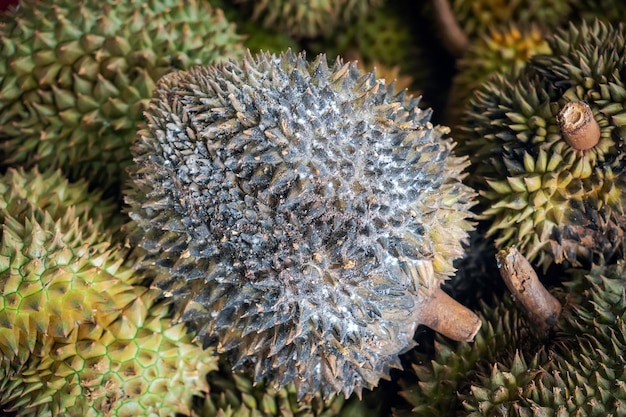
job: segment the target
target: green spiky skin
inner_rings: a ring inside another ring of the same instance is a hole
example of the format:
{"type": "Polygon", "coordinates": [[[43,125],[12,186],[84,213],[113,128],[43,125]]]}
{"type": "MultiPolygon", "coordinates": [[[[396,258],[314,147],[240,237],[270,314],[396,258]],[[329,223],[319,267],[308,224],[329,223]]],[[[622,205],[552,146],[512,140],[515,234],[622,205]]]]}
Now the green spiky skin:
{"type": "Polygon", "coordinates": [[[462,242],[467,236],[473,192],[459,181],[466,163],[452,154],[452,141],[441,136],[448,130],[429,123],[430,112],[418,108],[419,99],[394,94],[371,73],[362,74],[354,63],[344,64],[340,59],[330,68],[323,55],[310,62],[289,52],[278,56],[263,54],[222,65],[194,69],[162,78],[147,114],[147,128],[140,132],[134,151],[137,165],[131,174],[133,184],[127,195],[131,218],[137,223],[136,237],[160,275],[156,283],[178,304],[182,319],[196,327],[206,344],[217,343],[219,351],[232,351],[236,368],[254,367],[256,381],[266,377],[279,388],[294,380],[300,397],[308,397],[323,389],[326,397],[339,392],[346,396],[374,386],[398,364],[398,352],[410,346],[421,302],[453,272],[452,261],[463,254],[462,242]]]}
{"type": "Polygon", "coordinates": [[[511,298],[504,298],[504,301],[493,306],[481,301],[480,315],[482,324],[472,343],[456,343],[439,336],[435,339],[434,356],[418,352],[412,353],[413,379],[410,374],[402,378],[400,395],[406,400],[406,405],[398,406],[393,413],[395,417],[443,417],[455,415],[461,406],[457,393],[466,389],[470,381],[474,379],[477,372],[502,358],[507,358],[515,346],[532,346],[538,340],[531,331],[522,312],[516,308],[511,298]]]}
{"type": "Polygon", "coordinates": [[[62,180],[59,173],[49,174],[9,170],[0,181],[4,193],[0,205],[0,218],[3,228],[0,244],[0,410],[19,411],[19,416],[38,416],[155,415],[173,415],[177,412],[189,413],[191,396],[206,391],[205,374],[216,367],[216,359],[191,342],[191,337],[182,325],[174,327],[168,317],[169,305],[153,305],[159,291],[131,285],[143,279],[134,272],[131,262],[126,262],[126,252],[108,243],[110,235],[101,222],[113,206],[98,200],[97,194],[89,193],[85,183],[71,184],[62,180]]]}
{"type": "Polygon", "coordinates": [[[554,54],[534,56],[517,78],[512,80],[497,75],[483,86],[472,100],[459,136],[459,153],[469,155],[472,161],[469,183],[480,189],[485,208],[483,216],[493,223],[488,235],[495,238],[499,248],[514,244],[528,258],[546,267],[553,262],[585,263],[598,262],[601,256],[608,261],[622,245],[625,233],[623,212],[625,183],[623,139],[626,126],[626,91],[621,74],[626,67],[623,50],[626,44],[624,29],[598,22],[572,26],[547,40],[554,54]],[[590,150],[579,152],[569,146],[561,136],[555,117],[566,102],[583,100],[588,103],[601,130],[600,142],[590,150]]]}
{"type": "Polygon", "coordinates": [[[462,58],[457,61],[458,72],[454,77],[448,101],[446,120],[449,124],[454,125],[458,122],[470,99],[476,90],[481,87],[492,74],[499,73],[509,78],[517,77],[531,57],[537,54],[547,54],[551,52],[546,39],[546,32],[533,25],[509,23],[503,27],[491,28],[474,40],[462,58]]]}
{"type": "Polygon", "coordinates": [[[39,166],[43,170],[60,168],[72,179],[85,179],[103,188],[118,187],[125,176],[125,167],[131,163],[129,147],[133,139],[145,105],[149,100],[156,81],[168,72],[241,54],[240,38],[224,18],[220,10],[214,9],[206,2],[165,0],[119,0],[104,2],[98,0],[41,2],[36,0],[22,0],[20,6],[8,12],[0,25],[0,160],[3,165],[39,166]]]}
{"type": "Polygon", "coordinates": [[[536,23],[542,26],[554,28],[566,23],[572,11],[572,0],[452,0],[451,4],[453,12],[461,27],[470,38],[476,38],[488,33],[489,29],[495,27],[500,27],[511,22],[516,22],[526,24],[536,23]]]}
{"type": "Polygon", "coordinates": [[[264,383],[253,384],[248,376],[239,372],[232,372],[226,363],[221,363],[219,371],[210,373],[208,377],[210,384],[210,392],[194,409],[193,417],[230,417],[247,416],[270,417],[288,416],[309,417],[363,417],[384,415],[379,412],[383,405],[378,400],[376,391],[370,393],[361,400],[354,396],[348,399],[338,395],[329,400],[324,400],[319,393],[308,402],[298,401],[296,389],[294,383],[277,390],[264,383]]]}
{"type": "Polygon", "coordinates": [[[36,171],[9,170],[2,178],[0,189],[3,193],[0,202],[0,219],[4,226],[0,248],[1,259],[0,278],[2,294],[0,350],[5,361],[19,354],[20,350],[32,351],[39,336],[46,334],[55,337],[67,336],[74,323],[87,321],[93,319],[91,309],[84,309],[85,304],[96,308],[107,303],[106,291],[110,288],[116,288],[116,280],[123,282],[130,280],[133,275],[128,271],[119,271],[115,263],[103,264],[111,249],[109,243],[103,240],[105,226],[101,223],[112,214],[114,206],[109,202],[100,200],[98,194],[88,193],[86,182],[70,184],[58,172],[41,174],[36,171]]]}
{"type": "Polygon", "coordinates": [[[260,20],[265,27],[287,33],[296,38],[310,38],[327,35],[337,28],[354,18],[364,14],[373,7],[382,3],[382,0],[263,0],[259,1],[253,0],[235,0],[243,7],[249,7],[252,11],[252,20],[260,20]]]}
{"type": "Polygon", "coordinates": [[[347,57],[351,53],[355,53],[367,68],[376,62],[388,67],[401,66],[402,73],[421,80],[427,78],[427,65],[424,65],[424,55],[418,35],[411,27],[412,17],[406,13],[406,5],[396,2],[388,1],[360,16],[351,23],[325,39],[317,49],[330,57],[339,56],[347,57]]]}
{"type": "Polygon", "coordinates": [[[516,417],[545,416],[626,416],[626,376],[624,372],[624,351],[626,347],[626,262],[620,261],[615,265],[607,267],[594,267],[588,274],[578,273],[566,284],[569,289],[568,301],[555,330],[553,340],[535,355],[533,350],[522,350],[501,363],[493,365],[490,372],[477,379],[464,399],[464,407],[469,417],[504,415],[516,417]]]}
{"type": "Polygon", "coordinates": [[[19,371],[2,376],[0,404],[7,411],[20,411],[19,416],[92,416],[113,415],[121,417],[191,415],[192,395],[201,395],[208,390],[206,374],[216,368],[217,360],[204,352],[201,347],[191,343],[191,336],[182,324],[174,325],[169,317],[170,309],[166,304],[154,304],[160,291],[137,287],[132,288],[115,296],[124,298],[124,302],[117,300],[115,305],[122,310],[118,318],[111,321],[112,312],[101,311],[93,320],[83,322],[75,326],[67,337],[46,338],[35,350],[25,365],[19,367],[19,371]]]}
{"type": "Polygon", "coordinates": [[[231,0],[210,0],[211,5],[224,11],[226,18],[237,25],[237,32],[241,34],[244,39],[244,46],[254,53],[262,51],[273,53],[279,53],[288,49],[299,52],[302,48],[296,39],[285,32],[278,30],[274,27],[266,27],[260,22],[251,20],[247,14],[236,3],[231,0]]]}

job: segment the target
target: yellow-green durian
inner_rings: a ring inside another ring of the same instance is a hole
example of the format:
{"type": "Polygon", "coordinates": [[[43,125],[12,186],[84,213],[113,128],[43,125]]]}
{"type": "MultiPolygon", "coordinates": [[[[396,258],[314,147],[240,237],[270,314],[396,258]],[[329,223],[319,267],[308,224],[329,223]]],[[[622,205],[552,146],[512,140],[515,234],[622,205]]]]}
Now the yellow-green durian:
{"type": "Polygon", "coordinates": [[[168,304],[154,302],[160,292],[140,285],[144,278],[133,269],[134,259],[128,259],[128,250],[110,243],[112,233],[103,222],[110,217],[115,206],[100,199],[97,193],[89,192],[85,182],[69,183],[57,172],[51,174],[11,169],[0,178],[3,195],[0,199],[0,221],[3,225],[0,240],[0,410],[17,412],[21,416],[73,416],[122,415],[134,416],[171,415],[190,412],[191,397],[207,390],[205,374],[216,367],[216,358],[191,342],[192,336],[182,324],[173,325],[168,304]]]}
{"type": "Polygon", "coordinates": [[[528,258],[547,267],[553,262],[567,261],[572,264],[597,262],[601,257],[607,260],[623,249],[624,230],[624,189],[626,182],[624,143],[626,128],[626,88],[622,74],[626,68],[626,34],[622,25],[614,26],[597,21],[591,23],[574,24],[548,39],[551,54],[535,55],[515,79],[497,75],[483,85],[472,100],[456,137],[460,141],[459,153],[468,155],[472,161],[468,182],[481,190],[484,218],[492,224],[488,236],[494,239],[499,247],[514,245],[528,258]],[[557,118],[561,111],[575,105],[583,106],[589,106],[591,117],[579,119],[597,127],[597,143],[587,149],[580,149],[570,143],[560,128],[557,118]]]}

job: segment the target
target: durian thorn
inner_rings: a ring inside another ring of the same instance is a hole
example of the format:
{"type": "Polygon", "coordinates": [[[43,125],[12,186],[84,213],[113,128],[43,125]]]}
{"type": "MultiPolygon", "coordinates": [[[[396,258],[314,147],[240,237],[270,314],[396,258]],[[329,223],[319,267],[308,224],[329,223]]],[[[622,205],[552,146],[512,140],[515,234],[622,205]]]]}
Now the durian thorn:
{"type": "Polygon", "coordinates": [[[463,56],[469,47],[470,43],[469,39],[467,35],[460,26],[452,11],[449,0],[432,0],[434,15],[434,19],[443,45],[454,57],[459,58],[463,56]]]}
{"type": "Polygon", "coordinates": [[[583,101],[573,101],[565,104],[556,116],[557,122],[563,137],[568,144],[573,148],[579,151],[587,150],[592,148],[599,142],[601,135],[600,126],[594,117],[591,109],[587,103],[583,101]]]}
{"type": "Polygon", "coordinates": [[[417,322],[424,325],[453,340],[460,341],[471,342],[481,326],[481,320],[476,314],[445,293],[442,289],[438,288],[428,297],[423,305],[421,305],[418,313],[417,322]]]}
{"type": "Polygon", "coordinates": [[[523,306],[527,315],[531,321],[541,332],[545,332],[556,323],[561,311],[562,307],[559,301],[549,293],[540,281],[535,271],[529,262],[515,247],[501,250],[496,254],[496,258],[501,275],[507,286],[514,296],[523,306]]]}

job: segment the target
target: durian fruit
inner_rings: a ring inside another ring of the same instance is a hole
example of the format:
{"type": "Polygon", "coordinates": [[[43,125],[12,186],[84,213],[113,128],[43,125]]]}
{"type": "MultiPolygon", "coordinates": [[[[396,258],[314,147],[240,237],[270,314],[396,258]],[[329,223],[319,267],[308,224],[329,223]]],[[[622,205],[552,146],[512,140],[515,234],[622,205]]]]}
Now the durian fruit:
{"type": "MultiPolygon", "coordinates": [[[[430,112],[418,108],[419,99],[394,94],[372,73],[362,74],[355,65],[338,60],[329,67],[323,54],[311,61],[288,52],[280,55],[261,54],[235,62],[175,73],[162,78],[147,113],[147,129],[140,130],[134,150],[136,164],[127,196],[130,216],[136,222],[135,239],[149,254],[143,264],[156,269],[158,284],[178,307],[180,318],[198,331],[206,346],[215,343],[220,352],[232,352],[235,369],[253,369],[255,382],[267,377],[270,385],[280,388],[293,380],[300,399],[310,398],[322,389],[327,398],[338,392],[346,395],[376,386],[381,377],[388,377],[390,369],[400,366],[398,354],[410,347],[417,323],[423,323],[430,307],[441,307],[439,284],[454,273],[452,261],[463,254],[462,244],[471,228],[469,208],[473,205],[473,192],[460,182],[466,162],[452,154],[452,141],[443,137],[448,129],[430,124],[430,112]]],[[[479,324],[472,312],[441,308],[463,327],[457,337],[470,340],[479,324]]]]}
{"type": "Polygon", "coordinates": [[[625,186],[623,138],[626,127],[626,91],[621,74],[626,67],[626,38],[623,26],[613,27],[598,20],[591,24],[573,25],[548,39],[552,54],[534,56],[515,80],[496,75],[478,90],[467,111],[459,135],[459,153],[469,155],[472,162],[468,183],[481,190],[485,209],[482,214],[492,225],[488,235],[494,238],[498,247],[514,245],[528,258],[546,267],[553,262],[567,262],[573,264],[597,262],[602,257],[608,261],[621,248],[624,237],[623,190],[625,186]],[[596,130],[591,148],[584,149],[572,142],[568,129],[561,129],[557,116],[578,114],[576,109],[589,112],[572,119],[596,130]]]}
{"type": "Polygon", "coordinates": [[[252,0],[235,0],[242,8],[251,8],[251,19],[261,21],[266,28],[272,28],[280,32],[284,32],[296,38],[312,38],[327,35],[337,28],[358,16],[365,14],[368,10],[380,4],[384,0],[252,0]]]}
{"type": "Polygon", "coordinates": [[[254,384],[245,373],[231,371],[226,363],[221,361],[219,370],[209,373],[210,391],[194,408],[194,417],[224,417],[247,416],[270,417],[287,416],[310,417],[353,417],[382,416],[381,409],[384,405],[380,399],[379,390],[374,391],[361,400],[353,396],[347,400],[341,396],[335,396],[329,400],[324,400],[319,392],[309,402],[297,401],[296,385],[292,384],[277,390],[262,382],[254,384]]]}
{"type": "Polygon", "coordinates": [[[451,7],[461,27],[470,38],[477,38],[489,32],[490,28],[503,26],[511,22],[515,22],[527,24],[537,24],[542,26],[555,28],[564,24],[568,21],[572,11],[572,0],[451,0],[451,7]]]}
{"type": "Polygon", "coordinates": [[[10,169],[1,179],[0,219],[3,226],[0,244],[0,410],[17,413],[21,416],[89,416],[105,415],[132,416],[174,415],[178,413],[190,413],[191,397],[207,390],[205,375],[217,366],[217,359],[190,342],[192,338],[183,325],[173,325],[168,304],[154,302],[161,292],[135,284],[144,279],[133,271],[132,260],[126,260],[127,251],[108,243],[109,233],[102,223],[112,204],[100,201],[97,194],[89,193],[85,183],[72,184],[60,179],[60,175],[10,169]]]}
{"type": "Polygon", "coordinates": [[[410,24],[412,19],[401,3],[397,2],[386,1],[386,2],[357,17],[351,24],[346,26],[332,35],[321,47],[328,56],[334,56],[338,55],[345,57],[347,52],[354,50],[367,66],[375,61],[387,66],[402,65],[408,67],[425,67],[424,63],[420,60],[421,46],[416,38],[416,34],[410,24]]]}
{"type": "Polygon", "coordinates": [[[494,363],[490,370],[475,380],[470,389],[463,397],[463,404],[467,415],[472,417],[497,415],[524,416],[626,416],[626,376],[624,372],[624,351],[626,347],[626,263],[621,260],[615,264],[608,266],[595,266],[586,274],[577,271],[565,284],[568,289],[564,311],[554,330],[553,338],[538,350],[523,349],[500,363],[494,363]]]}
{"type": "Polygon", "coordinates": [[[504,26],[488,28],[485,33],[481,33],[470,45],[464,56],[457,61],[456,65],[458,71],[453,80],[448,100],[446,120],[451,126],[458,123],[461,116],[474,92],[484,84],[492,74],[499,73],[507,77],[517,77],[531,57],[537,54],[547,54],[551,52],[546,39],[546,30],[532,24],[518,24],[510,22],[504,26]]]}
{"type": "Polygon", "coordinates": [[[298,51],[302,49],[299,43],[294,37],[283,31],[278,30],[274,27],[265,27],[262,22],[251,20],[248,14],[239,7],[237,3],[231,0],[208,0],[213,7],[223,10],[224,14],[228,20],[236,25],[238,33],[242,35],[244,46],[253,53],[263,51],[275,53],[279,53],[288,49],[298,51]]]}
{"type": "Polygon", "coordinates": [[[174,0],[118,0],[106,2],[97,0],[75,1],[65,0],[53,1],[22,0],[20,4],[2,16],[0,26],[0,154],[1,165],[39,166],[43,170],[60,168],[73,180],[84,178],[104,189],[118,187],[131,160],[129,148],[156,81],[167,72],[242,54],[240,38],[218,9],[213,9],[207,2],[192,0],[181,2],[174,0]]]}
{"type": "Polygon", "coordinates": [[[463,408],[457,393],[466,391],[469,385],[480,371],[486,369],[490,364],[509,357],[516,347],[536,345],[539,341],[527,323],[522,311],[518,309],[510,297],[502,297],[500,302],[489,304],[481,299],[479,312],[482,322],[482,326],[472,343],[451,341],[438,335],[434,344],[434,352],[414,351],[409,355],[412,365],[412,372],[405,372],[402,377],[400,395],[406,400],[405,404],[399,403],[393,413],[394,417],[418,416],[423,417],[442,417],[456,415],[463,408]]]}

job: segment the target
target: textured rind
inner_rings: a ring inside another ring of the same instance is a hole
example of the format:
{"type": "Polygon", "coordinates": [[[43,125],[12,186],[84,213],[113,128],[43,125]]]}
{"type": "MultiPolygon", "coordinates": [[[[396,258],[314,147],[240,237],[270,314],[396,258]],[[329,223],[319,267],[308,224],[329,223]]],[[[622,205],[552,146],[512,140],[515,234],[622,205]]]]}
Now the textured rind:
{"type": "Polygon", "coordinates": [[[515,244],[526,257],[546,267],[552,263],[567,261],[574,264],[597,262],[602,257],[608,261],[622,246],[624,237],[623,190],[625,185],[623,137],[626,130],[626,91],[621,74],[626,67],[625,54],[626,37],[622,26],[614,27],[597,21],[591,24],[573,25],[548,40],[552,55],[535,55],[515,80],[497,76],[483,86],[472,101],[459,137],[459,153],[469,155],[472,161],[469,183],[481,190],[485,206],[484,217],[494,223],[488,235],[494,237],[499,247],[515,244]],[[593,148],[584,152],[574,150],[562,139],[555,117],[566,102],[583,100],[588,103],[601,130],[600,142],[593,148]]]}
{"type": "Polygon", "coordinates": [[[354,396],[346,400],[343,396],[335,396],[331,399],[324,400],[320,392],[308,401],[298,401],[295,385],[291,384],[277,390],[264,383],[253,384],[248,375],[240,372],[232,372],[227,363],[222,362],[218,371],[209,373],[210,392],[199,402],[194,406],[192,417],[234,417],[245,416],[268,417],[290,416],[305,417],[362,417],[383,415],[379,410],[386,405],[380,403],[380,390],[365,393],[364,398],[360,399],[354,396]]]}
{"type": "Polygon", "coordinates": [[[568,288],[567,304],[555,329],[553,339],[540,350],[520,351],[500,363],[494,363],[490,371],[475,380],[469,392],[464,398],[464,407],[469,417],[490,416],[495,413],[517,417],[544,416],[626,416],[626,379],[623,353],[626,348],[626,262],[620,261],[615,265],[602,267],[596,266],[588,273],[579,271],[565,284],[568,288]]]}
{"type": "Polygon", "coordinates": [[[235,0],[243,6],[252,7],[252,19],[261,20],[267,28],[276,28],[298,38],[310,38],[329,34],[341,25],[346,23],[357,16],[362,15],[375,6],[382,4],[383,0],[260,0],[235,0]]]}
{"type": "Polygon", "coordinates": [[[207,2],[191,0],[181,2],[173,0],[118,0],[103,2],[98,0],[41,2],[36,0],[22,0],[19,7],[8,11],[0,28],[0,154],[3,165],[39,166],[43,170],[60,168],[72,179],[84,179],[103,188],[118,187],[125,176],[124,168],[132,162],[129,148],[157,79],[170,71],[243,54],[240,39],[218,9],[213,9],[207,2]]]}
{"type": "Polygon", "coordinates": [[[454,77],[448,100],[448,105],[446,117],[447,122],[452,125],[457,123],[475,91],[479,88],[495,73],[499,73],[508,78],[517,77],[531,57],[537,54],[546,54],[551,52],[546,39],[547,30],[531,24],[518,24],[510,22],[505,25],[496,27],[491,27],[475,39],[463,56],[456,63],[458,72],[454,77]]]}
{"type": "Polygon", "coordinates": [[[477,38],[487,33],[490,27],[496,27],[513,22],[525,24],[534,23],[553,28],[565,24],[568,20],[572,7],[572,0],[452,0],[451,4],[453,11],[460,25],[470,38],[477,38]]]}
{"type": "Polygon", "coordinates": [[[473,192],[459,182],[467,162],[453,155],[451,140],[442,138],[447,129],[430,125],[430,112],[418,109],[418,99],[395,96],[371,73],[363,75],[352,65],[337,61],[330,69],[323,55],[309,63],[303,57],[287,53],[280,56],[261,54],[238,63],[196,68],[164,77],[146,114],[148,127],[140,132],[134,149],[136,165],[127,197],[139,245],[149,252],[144,265],[159,270],[157,282],[180,308],[182,320],[195,326],[206,345],[217,341],[219,351],[232,351],[236,368],[254,367],[255,381],[267,376],[278,388],[294,380],[300,397],[311,396],[322,388],[327,397],[339,391],[345,395],[375,386],[394,367],[400,367],[397,354],[411,346],[419,304],[453,272],[452,261],[463,254],[461,243],[467,235],[473,192]]]}
{"type": "Polygon", "coordinates": [[[217,360],[191,341],[192,337],[182,325],[173,326],[168,305],[153,303],[160,291],[132,285],[140,280],[127,258],[127,251],[109,243],[110,233],[101,223],[101,217],[109,216],[114,206],[98,198],[98,193],[88,193],[86,183],[69,184],[58,172],[41,174],[36,171],[10,170],[0,180],[3,197],[0,201],[0,220],[3,226],[0,241],[0,409],[7,412],[18,411],[20,416],[173,415],[178,412],[190,414],[191,396],[206,391],[205,374],[217,366],[217,360]]]}

